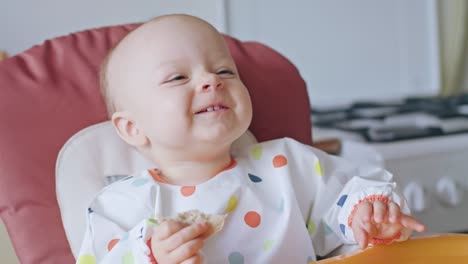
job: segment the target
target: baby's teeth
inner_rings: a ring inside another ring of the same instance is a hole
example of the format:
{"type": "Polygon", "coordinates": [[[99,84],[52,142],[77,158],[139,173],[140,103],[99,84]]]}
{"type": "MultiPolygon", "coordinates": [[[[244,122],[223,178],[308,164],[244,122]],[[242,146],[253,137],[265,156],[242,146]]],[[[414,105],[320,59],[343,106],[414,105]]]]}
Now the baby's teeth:
{"type": "Polygon", "coordinates": [[[222,108],[220,106],[216,106],[215,105],[214,110],[218,110],[222,108]]]}
{"type": "Polygon", "coordinates": [[[207,110],[207,112],[213,111],[213,107],[208,107],[207,110]]]}

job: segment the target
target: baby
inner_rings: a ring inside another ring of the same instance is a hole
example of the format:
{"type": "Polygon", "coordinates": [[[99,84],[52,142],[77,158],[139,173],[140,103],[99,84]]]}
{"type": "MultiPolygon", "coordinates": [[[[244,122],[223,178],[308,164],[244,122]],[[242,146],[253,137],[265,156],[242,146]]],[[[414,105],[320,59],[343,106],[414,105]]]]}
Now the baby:
{"type": "Polygon", "coordinates": [[[305,263],[315,260],[316,255],[325,255],[343,243],[358,243],[363,249],[369,244],[390,243],[395,240],[406,240],[412,230],[423,231],[426,227],[408,215],[409,210],[403,198],[396,190],[391,174],[379,168],[354,165],[288,138],[274,140],[252,145],[233,154],[230,147],[248,128],[252,118],[252,108],[248,91],[240,79],[235,64],[221,35],[205,21],[186,15],[169,15],[153,19],[131,32],[111,51],[103,65],[101,76],[101,86],[113,124],[122,139],[133,146],[154,163],[157,168],[141,172],[137,177],[129,177],[107,187],[98,194],[89,207],[87,229],[77,263],[305,263]],[[210,224],[205,221],[187,223],[169,218],[190,210],[198,210],[209,215],[225,215],[223,230],[213,234],[210,224]]]}

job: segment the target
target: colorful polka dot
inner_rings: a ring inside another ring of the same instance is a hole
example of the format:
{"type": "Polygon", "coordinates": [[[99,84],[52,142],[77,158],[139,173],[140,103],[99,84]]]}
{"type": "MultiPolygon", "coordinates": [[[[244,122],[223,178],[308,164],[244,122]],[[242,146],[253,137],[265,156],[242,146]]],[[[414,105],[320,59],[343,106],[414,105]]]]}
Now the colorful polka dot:
{"type": "Polygon", "coordinates": [[[254,211],[250,211],[246,213],[244,217],[244,220],[247,225],[253,228],[255,228],[259,226],[261,222],[261,218],[260,214],[254,211]]]}
{"type": "Polygon", "coordinates": [[[275,168],[279,168],[287,165],[287,160],[285,156],[283,155],[278,155],[274,157],[273,161],[273,165],[275,168]]]}
{"type": "Polygon", "coordinates": [[[134,264],[134,257],[132,253],[133,252],[129,252],[125,253],[122,257],[122,264],[134,264]]]}
{"type": "Polygon", "coordinates": [[[345,234],[345,228],[346,228],[344,224],[340,224],[339,227],[340,225],[340,229],[343,234],[344,236],[345,234]]]}
{"type": "Polygon", "coordinates": [[[338,201],[337,204],[338,206],[343,207],[343,206],[347,199],[348,195],[342,195],[338,201]]]}
{"type": "Polygon", "coordinates": [[[316,228],[316,225],[314,221],[312,220],[314,219],[309,219],[307,226],[307,228],[309,235],[311,235],[315,232],[316,228]]]}
{"type": "Polygon", "coordinates": [[[323,228],[325,236],[327,236],[333,233],[332,232],[332,231],[330,227],[324,222],[322,222],[323,226],[323,228]]]}
{"type": "Polygon", "coordinates": [[[96,260],[94,256],[90,254],[85,254],[80,256],[77,262],[77,264],[96,264],[96,260]]]}
{"type": "Polygon", "coordinates": [[[144,227],[141,227],[140,231],[140,235],[139,238],[143,238],[143,235],[144,227]]]}
{"type": "Polygon", "coordinates": [[[107,247],[108,251],[111,251],[114,246],[119,242],[119,239],[113,239],[108,243],[107,247]]]}
{"type": "Polygon", "coordinates": [[[257,146],[253,147],[252,152],[252,156],[255,158],[253,159],[259,160],[261,159],[263,151],[261,146],[257,146]]]}
{"type": "Polygon", "coordinates": [[[264,242],[263,246],[263,250],[266,251],[270,250],[274,244],[274,240],[268,240],[264,242]]]}
{"type": "Polygon", "coordinates": [[[230,212],[231,212],[236,208],[238,203],[237,200],[236,196],[234,195],[232,195],[229,200],[228,203],[228,204],[225,210],[227,213],[230,212]]]}
{"type": "Polygon", "coordinates": [[[180,191],[182,195],[186,197],[190,196],[195,192],[196,188],[195,186],[184,186],[182,187],[181,187],[180,191]]]}
{"type": "Polygon", "coordinates": [[[255,175],[248,173],[249,179],[253,182],[255,183],[262,182],[262,179],[259,177],[255,175]]]}
{"type": "Polygon", "coordinates": [[[132,186],[137,187],[143,186],[144,185],[149,182],[149,179],[141,178],[140,179],[136,179],[132,182],[132,186]]]}
{"type": "Polygon", "coordinates": [[[232,252],[228,257],[229,264],[244,264],[244,256],[239,252],[232,252]]]}
{"type": "Polygon", "coordinates": [[[314,166],[315,173],[320,176],[324,175],[323,174],[321,163],[318,161],[317,161],[314,166]]]}

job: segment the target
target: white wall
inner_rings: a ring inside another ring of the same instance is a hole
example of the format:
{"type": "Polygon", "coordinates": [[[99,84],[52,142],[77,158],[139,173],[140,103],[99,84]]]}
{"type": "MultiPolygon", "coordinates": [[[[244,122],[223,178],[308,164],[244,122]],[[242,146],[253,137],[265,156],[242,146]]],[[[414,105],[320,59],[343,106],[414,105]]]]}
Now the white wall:
{"type": "Polygon", "coordinates": [[[313,0],[295,1],[273,0],[236,0],[228,3],[233,14],[229,18],[229,32],[243,39],[255,39],[267,44],[280,51],[297,65],[307,83],[312,104],[316,106],[325,106],[348,103],[360,99],[378,100],[395,99],[405,96],[419,94],[437,94],[440,86],[437,35],[437,9],[435,0],[355,0],[351,1],[335,0],[313,0]]]}
{"type": "Polygon", "coordinates": [[[1,12],[0,19],[0,48],[11,54],[16,54],[36,44],[40,44],[46,39],[93,27],[143,21],[158,15],[170,13],[189,13],[203,18],[216,25],[220,25],[222,21],[217,18],[217,8],[221,1],[213,0],[139,0],[133,1],[123,0],[25,0],[3,0],[0,8],[1,12]]]}

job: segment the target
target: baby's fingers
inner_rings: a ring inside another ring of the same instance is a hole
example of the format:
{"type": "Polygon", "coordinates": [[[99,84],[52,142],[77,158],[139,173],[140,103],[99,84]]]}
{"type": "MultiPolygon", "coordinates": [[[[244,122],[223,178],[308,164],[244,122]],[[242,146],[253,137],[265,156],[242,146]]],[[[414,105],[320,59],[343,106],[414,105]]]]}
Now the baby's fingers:
{"type": "Polygon", "coordinates": [[[189,264],[196,263],[201,263],[201,256],[199,252],[204,245],[204,243],[203,239],[199,238],[188,241],[177,248],[170,252],[171,258],[173,261],[173,263],[185,263],[189,264]]]}
{"type": "Polygon", "coordinates": [[[373,212],[373,206],[371,203],[367,202],[364,202],[359,205],[354,217],[353,221],[357,220],[362,223],[368,223],[372,220],[371,219],[373,212]]]}
{"type": "Polygon", "coordinates": [[[380,223],[384,222],[384,219],[387,214],[387,204],[382,202],[383,201],[374,201],[373,204],[373,215],[374,213],[373,219],[375,223],[380,223]]]}
{"type": "Polygon", "coordinates": [[[164,241],[164,247],[170,251],[171,251],[176,249],[182,245],[190,241],[195,239],[204,233],[209,229],[209,225],[205,222],[201,223],[197,223],[187,226],[176,233],[164,241]]]}
{"type": "Polygon", "coordinates": [[[389,203],[388,204],[388,219],[390,223],[394,224],[400,221],[401,212],[400,208],[397,203],[391,202],[389,203]]]}
{"type": "Polygon", "coordinates": [[[359,224],[355,223],[357,224],[353,224],[354,227],[353,228],[354,237],[356,241],[356,243],[361,247],[359,248],[364,249],[367,247],[368,243],[369,236],[365,229],[359,224]]]}
{"type": "Polygon", "coordinates": [[[360,204],[354,216],[352,226],[353,231],[355,240],[358,245],[364,250],[367,246],[369,241],[369,237],[372,236],[373,230],[372,231],[373,224],[372,226],[371,221],[373,210],[373,205],[368,202],[364,202],[360,204]]]}
{"type": "Polygon", "coordinates": [[[412,217],[407,215],[402,214],[400,218],[400,223],[405,227],[414,230],[418,232],[422,232],[426,229],[425,225],[418,221],[412,217]]]}
{"type": "Polygon", "coordinates": [[[187,226],[187,225],[182,223],[178,221],[171,220],[167,220],[167,221],[162,222],[160,226],[156,229],[155,233],[153,236],[153,240],[156,241],[164,240],[168,238],[179,231],[187,226]]]}

